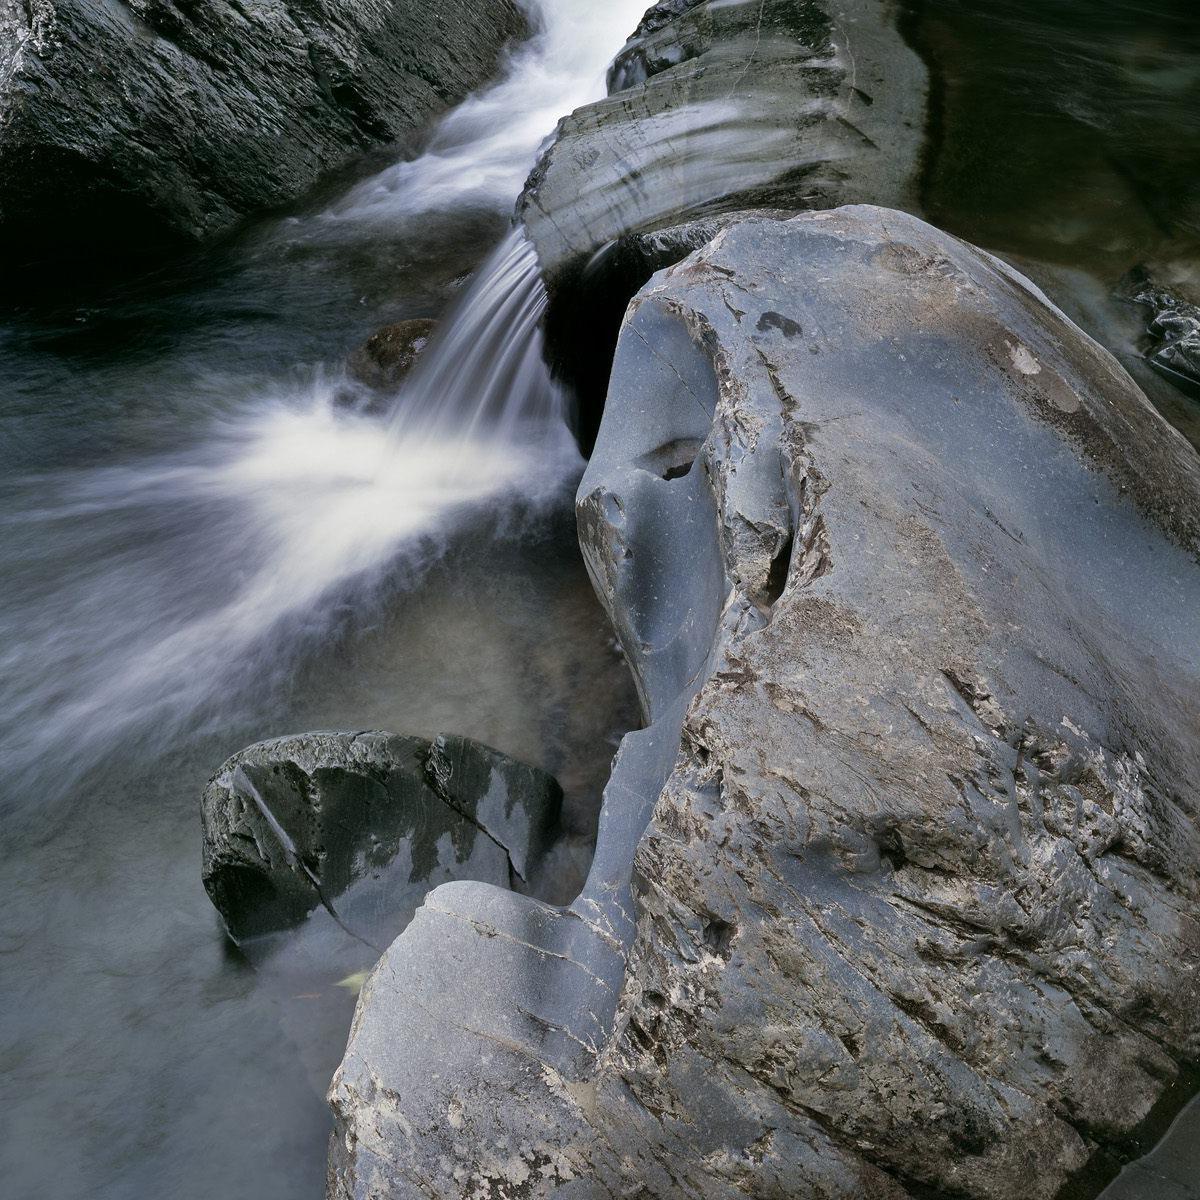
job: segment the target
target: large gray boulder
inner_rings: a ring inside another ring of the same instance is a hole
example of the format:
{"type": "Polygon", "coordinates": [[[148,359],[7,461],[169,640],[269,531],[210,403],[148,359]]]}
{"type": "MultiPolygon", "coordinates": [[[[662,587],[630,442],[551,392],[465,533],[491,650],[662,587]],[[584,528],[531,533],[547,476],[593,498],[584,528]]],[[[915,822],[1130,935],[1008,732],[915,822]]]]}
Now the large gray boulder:
{"type": "Polygon", "coordinates": [[[347,932],[382,950],[402,930],[430,888],[463,877],[501,885],[532,886],[541,860],[558,833],[562,792],[550,776],[478,743],[454,735],[427,739],[374,733],[313,733],[260,743],[234,755],[214,775],[202,797],[203,883],[234,941],[290,929],[321,909],[347,932]]]}
{"type": "Polygon", "coordinates": [[[515,0],[258,0],[250,5],[227,0],[0,0],[0,252],[46,257],[55,253],[136,250],[157,242],[189,243],[226,229],[248,214],[291,202],[356,153],[411,135],[490,76],[504,44],[527,29],[515,0]]]}
{"type": "Polygon", "coordinates": [[[582,547],[636,677],[649,725],[624,741],[606,797],[593,876],[569,910],[465,882],[436,890],[369,980],[331,1097],[337,1121],[330,1166],[330,1197],[640,1197],[1023,1200],[1096,1195],[1141,1130],[1184,1099],[1197,1055],[1200,945],[1200,458],[1152,409],[1119,365],[1004,263],[897,211],[854,207],[787,220],[746,219],[655,280],[634,300],[621,336],[601,435],[578,496],[582,547]]]}

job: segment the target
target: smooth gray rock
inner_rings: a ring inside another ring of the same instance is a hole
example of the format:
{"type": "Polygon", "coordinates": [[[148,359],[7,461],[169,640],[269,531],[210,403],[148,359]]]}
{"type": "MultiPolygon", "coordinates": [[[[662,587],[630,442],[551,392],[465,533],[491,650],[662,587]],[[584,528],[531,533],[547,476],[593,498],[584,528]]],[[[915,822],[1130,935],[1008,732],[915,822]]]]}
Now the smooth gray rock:
{"type": "Polygon", "coordinates": [[[294,927],[322,907],[348,932],[382,949],[402,930],[429,889],[448,880],[468,878],[507,886],[516,879],[528,886],[558,830],[562,793],[550,776],[477,743],[451,735],[429,740],[377,733],[313,733],[261,743],[238,753],[224,764],[210,782],[202,798],[203,883],[235,941],[294,927]]]}
{"type": "Polygon", "coordinates": [[[629,299],[658,269],[704,243],[663,231],[689,229],[692,235],[741,210],[808,210],[858,202],[884,203],[911,210],[917,205],[928,83],[925,66],[899,33],[895,0],[674,0],[654,6],[611,67],[609,97],[565,117],[523,191],[517,211],[538,253],[550,300],[545,320],[547,355],[553,370],[577,397],[579,439],[587,450],[595,434],[620,322],[629,299]]]}
{"type": "Polygon", "coordinates": [[[594,254],[622,235],[743,208],[823,208],[867,199],[907,207],[915,203],[927,87],[925,68],[896,29],[896,8],[890,0],[700,0],[654,6],[610,70],[610,96],[565,117],[526,186],[518,210],[534,244],[552,292],[594,254]]]}
{"type": "Polygon", "coordinates": [[[1178,1117],[1167,1136],[1148,1154],[1128,1164],[1118,1178],[1103,1194],[1101,1200],[1200,1200],[1200,1175],[1197,1171],[1197,1158],[1200,1153],[1200,1097],[1197,1097],[1178,1117]]]}
{"type": "Polygon", "coordinates": [[[38,257],[75,253],[139,251],[149,243],[186,243],[226,230],[247,214],[291,202],[357,153],[408,137],[492,75],[504,43],[526,31],[525,18],[512,0],[258,0],[250,5],[232,0],[0,0],[0,252],[38,257]]]}
{"type": "Polygon", "coordinates": [[[747,219],[653,281],[633,302],[619,344],[604,423],[578,498],[583,550],[638,681],[649,728],[626,739],[607,792],[594,873],[578,902],[564,911],[472,883],[436,890],[368,983],[331,1096],[337,1122],[330,1163],[330,1197],[626,1197],[1049,1200],[1070,1182],[1081,1197],[1098,1193],[1139,1128],[1197,1055],[1200,858],[1200,457],[1152,409],[1119,365],[1006,265],[900,212],[856,206],[785,221],[747,219]]]}

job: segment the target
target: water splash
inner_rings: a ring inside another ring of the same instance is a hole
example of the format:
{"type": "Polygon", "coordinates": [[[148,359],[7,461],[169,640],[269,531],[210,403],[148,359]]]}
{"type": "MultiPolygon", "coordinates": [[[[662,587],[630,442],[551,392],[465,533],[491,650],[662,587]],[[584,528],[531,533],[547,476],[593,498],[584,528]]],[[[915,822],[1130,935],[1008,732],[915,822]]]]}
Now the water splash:
{"type": "Polygon", "coordinates": [[[511,55],[499,82],[469,98],[444,118],[422,154],[417,159],[397,163],[356,187],[307,226],[332,234],[340,227],[358,228],[365,222],[391,222],[407,216],[454,207],[507,205],[515,201],[540,145],[563,116],[604,94],[606,68],[645,12],[646,0],[527,0],[523,5],[538,28],[534,36],[511,55]]]}
{"type": "MultiPolygon", "coordinates": [[[[350,191],[337,205],[299,225],[309,236],[328,237],[381,225],[395,227],[412,216],[459,207],[513,202],[540,147],[560,117],[604,93],[607,66],[644,11],[644,0],[621,0],[599,7],[591,0],[529,0],[530,16],[539,23],[539,32],[511,58],[500,82],[468,99],[443,120],[422,156],[396,164],[350,191]]],[[[470,445],[479,438],[516,448],[537,446],[540,452],[568,461],[576,457],[566,428],[563,397],[544,366],[540,325],[548,302],[534,249],[518,228],[513,230],[478,272],[395,399],[391,427],[392,455],[401,455],[422,446],[470,445]]]]}
{"type": "MultiPolygon", "coordinates": [[[[539,324],[546,300],[532,249],[515,231],[477,274],[385,419],[338,407],[347,380],[316,368],[265,387],[231,377],[218,412],[203,435],[186,447],[109,466],[0,481],[8,492],[3,532],[13,569],[0,596],[0,771],[12,796],[45,791],[48,775],[63,793],[104,756],[133,741],[148,754],[220,726],[284,689],[306,648],[331,634],[347,611],[362,611],[386,585],[388,595],[413,584],[463,526],[565,502],[581,461],[563,422],[561,400],[542,362],[539,324]]],[[[603,93],[604,68],[642,12],[643,0],[536,0],[539,33],[511,56],[502,79],[445,117],[425,153],[362,184],[324,214],[283,224],[279,238],[353,238],[368,245],[399,230],[420,237],[420,222],[406,225],[406,215],[511,206],[541,141],[564,112],[603,93]]]]}
{"type": "Polygon", "coordinates": [[[52,755],[64,784],[133,731],[160,748],[283,684],[300,653],[335,625],[342,610],[366,607],[377,586],[409,587],[460,526],[482,507],[538,506],[561,496],[572,468],[565,459],[547,461],[510,444],[460,437],[451,442],[387,436],[379,421],[340,409],[336,382],[316,377],[299,406],[295,384],[225,419],[200,446],[120,466],[46,475],[25,483],[37,496],[2,523],[5,542],[16,549],[53,543],[64,557],[63,570],[17,579],[0,608],[0,700],[6,729],[0,762],[10,784],[52,755]]]}

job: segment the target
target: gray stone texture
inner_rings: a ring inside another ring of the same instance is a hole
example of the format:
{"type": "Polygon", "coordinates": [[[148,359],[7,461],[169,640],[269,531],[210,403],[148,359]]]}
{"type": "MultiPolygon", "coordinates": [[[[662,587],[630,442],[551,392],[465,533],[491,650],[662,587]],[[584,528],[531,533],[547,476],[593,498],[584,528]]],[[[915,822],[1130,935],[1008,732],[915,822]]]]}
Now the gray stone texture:
{"type": "Polygon", "coordinates": [[[606,796],[594,871],[578,902],[562,910],[471,882],[438,889],[368,982],[331,1096],[337,1120],[330,1165],[330,1197],[491,1197],[1051,1200],[1066,1186],[1094,1196],[1164,1096],[1178,1104],[1197,1054],[1200,857],[1200,458],[1153,410],[1122,369],[1010,267],[902,212],[851,206],[785,221],[748,218],[651,282],[634,301],[622,331],[599,441],[578,494],[583,551],[639,684],[649,727],[625,739],[606,796]]]}
{"type": "Polygon", "coordinates": [[[113,241],[136,249],[153,242],[186,244],[229,228],[246,215],[292,202],[359,152],[407,138],[492,75],[504,43],[526,31],[525,17],[513,0],[180,0],[0,0],[0,250],[15,253],[103,250],[113,241]]]}
{"type": "Polygon", "coordinates": [[[609,71],[610,96],[565,117],[526,187],[518,209],[537,250],[552,291],[571,273],[621,236],[743,208],[821,208],[867,200],[909,208],[915,201],[925,116],[926,70],[896,30],[894,0],[746,0],[682,1],[654,6],[609,71]]]}
{"type": "Polygon", "coordinates": [[[477,879],[504,886],[532,884],[540,861],[558,833],[562,794],[556,782],[544,773],[465,738],[446,736],[433,740],[372,733],[313,733],[256,744],[230,758],[211,780],[202,798],[203,883],[235,941],[299,926],[312,913],[324,908],[348,932],[382,949],[402,930],[430,888],[453,879],[477,879]]]}

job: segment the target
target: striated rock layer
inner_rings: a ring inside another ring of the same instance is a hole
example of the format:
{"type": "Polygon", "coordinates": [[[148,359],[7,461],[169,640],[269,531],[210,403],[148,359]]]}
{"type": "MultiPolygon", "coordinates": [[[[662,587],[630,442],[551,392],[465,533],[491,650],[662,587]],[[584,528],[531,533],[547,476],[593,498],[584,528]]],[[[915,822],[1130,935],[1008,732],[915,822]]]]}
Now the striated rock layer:
{"type": "Polygon", "coordinates": [[[1000,261],[897,211],[856,206],[787,220],[746,219],[655,280],[634,300],[621,335],[603,427],[579,494],[580,538],[637,679],[650,725],[625,740],[607,793],[595,868],[581,899],[564,911],[475,883],[436,890],[368,982],[331,1096],[337,1120],[330,1165],[330,1197],[626,1197],[1051,1200],[1067,1185],[1093,1196],[1159,1097],[1176,1104],[1197,1056],[1200,854],[1200,458],[1151,408],[1117,363],[1000,261]]]}
{"type": "Polygon", "coordinates": [[[515,0],[337,0],[271,0],[250,4],[221,0],[199,4],[173,0],[0,0],[0,252],[41,258],[74,250],[86,253],[136,251],[153,242],[187,243],[226,229],[247,214],[294,200],[357,152],[408,136],[489,77],[504,43],[527,28],[515,0]]]}
{"type": "Polygon", "coordinates": [[[924,128],[925,71],[895,29],[893,0],[678,0],[653,7],[609,71],[609,96],[564,118],[520,198],[520,212],[550,283],[618,237],[719,211],[762,206],[828,207],[873,196],[907,208],[914,200],[924,128]]]}
{"type": "Polygon", "coordinates": [[[611,68],[608,97],[564,117],[521,196],[518,213],[535,247],[551,297],[545,330],[552,365],[581,399],[583,442],[590,442],[625,305],[655,270],[681,258],[691,235],[655,237],[657,231],[687,223],[691,232],[745,209],[808,210],[864,201],[914,209],[924,140],[927,81],[924,65],[898,32],[896,0],[670,0],[653,6],[611,68]]]}

